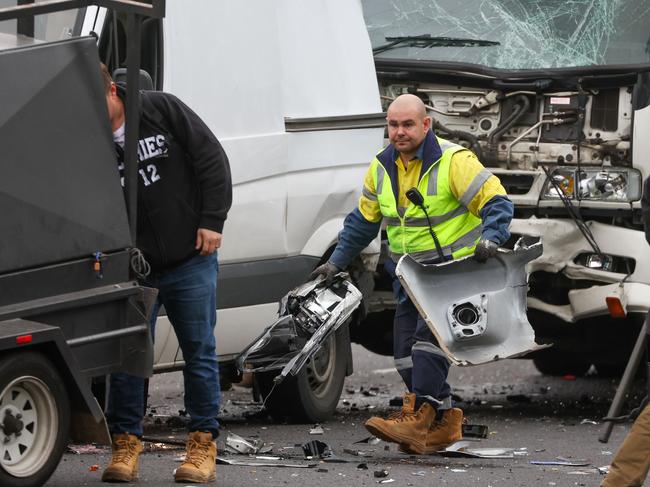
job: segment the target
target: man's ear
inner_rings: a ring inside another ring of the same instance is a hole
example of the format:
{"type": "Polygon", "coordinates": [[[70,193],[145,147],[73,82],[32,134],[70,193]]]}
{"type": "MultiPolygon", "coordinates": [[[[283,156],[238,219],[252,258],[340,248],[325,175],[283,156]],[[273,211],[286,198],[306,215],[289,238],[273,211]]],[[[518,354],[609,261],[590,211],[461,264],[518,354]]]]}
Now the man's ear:
{"type": "Polygon", "coordinates": [[[423,126],[426,132],[427,131],[431,128],[431,126],[432,120],[430,116],[426,116],[423,120],[423,126]]]}
{"type": "Polygon", "coordinates": [[[110,94],[111,96],[115,96],[117,94],[117,90],[116,85],[114,82],[111,82],[110,89],[110,94]]]}

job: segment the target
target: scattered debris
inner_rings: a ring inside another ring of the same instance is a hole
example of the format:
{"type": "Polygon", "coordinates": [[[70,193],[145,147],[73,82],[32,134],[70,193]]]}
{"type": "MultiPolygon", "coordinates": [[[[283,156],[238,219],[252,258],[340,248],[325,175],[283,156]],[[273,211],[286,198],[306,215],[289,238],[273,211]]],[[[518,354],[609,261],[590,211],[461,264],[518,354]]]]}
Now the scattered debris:
{"type": "Polygon", "coordinates": [[[184,447],[186,446],[186,440],[177,439],[173,437],[169,437],[165,438],[157,437],[144,436],[140,439],[145,442],[151,443],[154,448],[159,449],[171,449],[173,448],[167,445],[181,446],[184,447]]]}
{"type": "Polygon", "coordinates": [[[102,447],[98,447],[94,444],[90,444],[78,445],[72,444],[67,446],[67,451],[71,453],[78,454],[91,454],[106,453],[108,450],[102,447]]]}
{"type": "Polygon", "coordinates": [[[488,434],[488,425],[472,424],[462,424],[462,434],[463,438],[487,438],[488,434]]]}
{"type": "Polygon", "coordinates": [[[590,464],[589,462],[581,461],[573,461],[565,459],[557,459],[559,460],[543,461],[535,460],[531,460],[529,463],[533,465],[544,465],[565,466],[575,466],[573,467],[589,466],[590,464]]]}
{"type": "Polygon", "coordinates": [[[302,445],[302,447],[304,454],[307,459],[316,458],[322,458],[331,456],[332,452],[329,446],[325,443],[318,440],[312,440],[302,445]]]}
{"type": "Polygon", "coordinates": [[[412,475],[417,476],[425,476],[426,474],[426,472],[424,471],[418,471],[416,472],[412,472],[412,475]]]}
{"type": "Polygon", "coordinates": [[[368,451],[352,449],[348,448],[344,448],[342,452],[347,453],[355,456],[368,457],[372,457],[373,455],[374,450],[366,450],[368,451]]]}
{"type": "Polygon", "coordinates": [[[324,434],[324,430],[321,425],[317,424],[312,428],[310,429],[309,434],[312,435],[322,435],[324,434]]]}
{"type": "Polygon", "coordinates": [[[465,440],[461,440],[453,443],[443,450],[437,452],[439,455],[447,457],[461,457],[484,458],[503,459],[510,458],[514,458],[514,449],[510,448],[471,448],[471,442],[465,440]]]}
{"type": "Polygon", "coordinates": [[[596,421],[588,419],[584,419],[579,423],[582,424],[588,424],[597,425],[600,424],[596,421]]]}
{"type": "Polygon", "coordinates": [[[226,441],[226,451],[239,454],[252,455],[258,453],[263,444],[260,439],[248,440],[236,434],[229,432],[226,441]]]}
{"type": "Polygon", "coordinates": [[[450,468],[451,472],[458,473],[464,473],[468,471],[465,469],[459,469],[453,468],[455,469],[451,469],[450,468]]]}
{"type": "Polygon", "coordinates": [[[327,468],[323,468],[321,467],[316,470],[317,472],[324,473],[328,472],[328,469],[327,468]]]}
{"type": "Polygon", "coordinates": [[[608,464],[607,466],[597,467],[598,472],[603,475],[607,475],[609,473],[610,467],[608,464]]]}
{"type": "Polygon", "coordinates": [[[217,464],[239,466],[262,467],[269,467],[292,468],[313,468],[317,466],[317,463],[299,464],[294,464],[274,462],[246,461],[222,458],[223,457],[217,457],[216,462],[217,464]]]}
{"type": "Polygon", "coordinates": [[[388,476],[389,474],[390,473],[386,470],[376,470],[378,471],[374,471],[373,474],[375,478],[383,478],[388,476]]]}
{"type": "Polygon", "coordinates": [[[368,470],[368,466],[367,463],[361,463],[357,465],[357,469],[360,470],[368,470]]]}
{"type": "Polygon", "coordinates": [[[576,380],[576,376],[572,374],[567,374],[563,376],[562,379],[566,381],[574,381],[576,380]]]}
{"type": "Polygon", "coordinates": [[[395,480],[391,478],[390,479],[386,479],[377,481],[377,483],[383,484],[390,483],[394,482],[395,480]]]}
{"type": "Polygon", "coordinates": [[[89,467],[89,471],[94,472],[94,471],[98,471],[99,469],[99,465],[95,464],[89,467]]]}
{"type": "Polygon", "coordinates": [[[357,441],[352,444],[355,444],[366,443],[370,445],[374,445],[382,441],[378,438],[374,436],[370,436],[363,439],[357,441]]]}

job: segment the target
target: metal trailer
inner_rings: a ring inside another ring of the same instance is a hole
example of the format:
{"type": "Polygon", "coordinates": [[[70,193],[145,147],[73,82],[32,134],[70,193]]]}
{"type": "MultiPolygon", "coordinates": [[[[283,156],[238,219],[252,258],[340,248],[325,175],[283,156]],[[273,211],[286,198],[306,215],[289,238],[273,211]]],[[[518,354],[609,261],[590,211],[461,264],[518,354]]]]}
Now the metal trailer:
{"type": "Polygon", "coordinates": [[[133,271],[137,178],[136,149],[138,125],[129,122],[137,119],[138,103],[129,103],[127,115],[125,190],[121,187],[111,136],[95,38],[89,37],[46,43],[33,40],[34,15],[84,7],[92,3],[125,12],[128,16],[129,60],[127,99],[138,101],[140,22],[144,16],[163,17],[165,0],[147,2],[112,0],[80,1],[50,0],[37,3],[21,0],[18,6],[0,9],[0,20],[17,19],[17,36],[0,35],[0,69],[3,79],[0,89],[0,211],[0,486],[43,486],[57,466],[68,440],[110,442],[102,410],[91,391],[91,378],[119,371],[146,377],[151,375],[153,356],[148,319],[156,291],[138,285],[133,271]]]}

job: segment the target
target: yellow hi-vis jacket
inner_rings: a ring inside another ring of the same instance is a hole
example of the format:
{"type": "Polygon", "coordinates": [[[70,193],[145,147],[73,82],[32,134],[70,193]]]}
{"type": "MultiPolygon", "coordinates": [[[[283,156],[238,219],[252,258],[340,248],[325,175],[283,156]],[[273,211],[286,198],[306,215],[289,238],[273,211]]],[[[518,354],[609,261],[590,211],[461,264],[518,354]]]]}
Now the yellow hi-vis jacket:
{"type": "Polygon", "coordinates": [[[445,259],[461,257],[473,253],[476,244],[481,235],[481,222],[479,212],[483,205],[495,195],[505,195],[505,191],[496,177],[481,165],[473,154],[464,147],[434,136],[430,131],[418,151],[417,159],[409,162],[409,169],[420,170],[417,179],[400,165],[401,161],[395,159],[395,151],[391,146],[379,153],[370,165],[360,202],[360,211],[368,221],[377,221],[377,217],[384,218],[392,257],[395,261],[403,254],[410,253],[418,260],[436,259],[438,255],[434,241],[429,231],[429,221],[438,238],[445,259]],[[429,220],[422,208],[411,203],[405,198],[405,192],[413,186],[417,187],[423,197],[429,220]],[[452,171],[452,161],[463,166],[452,171]],[[463,182],[452,181],[452,173],[463,182]]]}

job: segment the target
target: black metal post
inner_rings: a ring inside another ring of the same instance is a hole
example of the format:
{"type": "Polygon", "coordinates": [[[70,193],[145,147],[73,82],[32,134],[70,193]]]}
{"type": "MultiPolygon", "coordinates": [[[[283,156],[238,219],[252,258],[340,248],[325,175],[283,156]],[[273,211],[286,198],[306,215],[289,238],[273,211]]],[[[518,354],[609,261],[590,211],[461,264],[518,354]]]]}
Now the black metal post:
{"type": "MultiPolygon", "coordinates": [[[[644,355],[646,346],[647,333],[649,326],[650,314],[649,312],[642,327],[616,392],[607,414],[607,418],[615,417],[619,415],[626,395],[633,381],[635,374],[644,355]]],[[[600,437],[598,438],[600,442],[607,443],[611,434],[613,427],[613,421],[606,421],[600,437]]]]}
{"type": "MultiPolygon", "coordinates": [[[[17,18],[17,34],[22,35],[33,38],[35,33],[35,24],[33,15],[28,17],[17,18]]],[[[36,0],[18,0],[17,5],[21,6],[24,5],[33,4],[36,0]]]]}
{"type": "Polygon", "coordinates": [[[139,86],[141,30],[141,16],[137,14],[128,14],[127,21],[127,93],[126,97],[125,172],[126,200],[132,239],[135,246],[137,227],[137,198],[138,176],[138,161],[137,152],[139,129],[139,117],[140,105],[139,86]]]}

